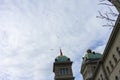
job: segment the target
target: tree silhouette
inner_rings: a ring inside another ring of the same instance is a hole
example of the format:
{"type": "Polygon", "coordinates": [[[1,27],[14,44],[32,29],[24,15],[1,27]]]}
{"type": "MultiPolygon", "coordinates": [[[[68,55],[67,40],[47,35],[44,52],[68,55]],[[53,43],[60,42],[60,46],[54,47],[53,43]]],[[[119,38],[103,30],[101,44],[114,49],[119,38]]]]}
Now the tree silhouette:
{"type": "Polygon", "coordinates": [[[109,8],[108,9],[108,10],[104,12],[98,11],[99,15],[95,17],[106,20],[108,22],[102,26],[105,27],[114,27],[114,23],[116,22],[116,18],[117,18],[119,14],[115,12],[114,12],[112,8],[114,7],[116,7],[112,4],[107,0],[101,0],[99,1],[99,5],[101,5],[109,8]]]}

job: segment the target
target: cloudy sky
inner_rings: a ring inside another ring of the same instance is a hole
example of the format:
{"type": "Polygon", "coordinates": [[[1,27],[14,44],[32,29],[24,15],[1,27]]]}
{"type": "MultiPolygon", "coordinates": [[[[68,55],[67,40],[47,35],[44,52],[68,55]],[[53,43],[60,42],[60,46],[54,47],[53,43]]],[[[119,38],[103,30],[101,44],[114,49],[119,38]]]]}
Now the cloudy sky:
{"type": "Polygon", "coordinates": [[[96,15],[98,15],[98,10],[102,10],[100,6],[98,6],[98,1],[96,0],[43,0],[0,0],[0,80],[50,80],[54,80],[53,65],[54,60],[59,54],[59,49],[62,48],[63,54],[69,57],[73,62],[73,73],[75,77],[75,80],[82,80],[82,77],[80,73],[80,68],[82,60],[82,55],[83,57],[85,53],[88,48],[90,48],[98,52],[102,53],[106,44],[112,29],[110,29],[106,27],[102,27],[102,24],[106,23],[104,21],[96,18],[96,15]]]}

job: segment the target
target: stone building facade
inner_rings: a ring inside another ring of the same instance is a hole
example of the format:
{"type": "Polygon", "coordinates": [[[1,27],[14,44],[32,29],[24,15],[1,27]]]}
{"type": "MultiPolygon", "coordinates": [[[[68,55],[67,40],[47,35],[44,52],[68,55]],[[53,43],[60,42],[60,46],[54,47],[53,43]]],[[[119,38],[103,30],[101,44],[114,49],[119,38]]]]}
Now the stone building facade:
{"type": "MultiPolygon", "coordinates": [[[[80,71],[83,76],[83,80],[120,80],[120,15],[119,15],[116,22],[114,27],[107,44],[103,53],[103,54],[98,53],[91,51],[93,50],[88,49],[87,52],[83,58],[83,61],[81,67],[81,71],[80,71]]],[[[55,74],[54,80],[74,80],[72,69],[72,61],[67,57],[63,55],[61,50],[60,49],[60,54],[59,56],[55,58],[55,61],[53,65],[53,71],[55,74]]]]}
{"type": "Polygon", "coordinates": [[[98,58],[98,52],[96,55],[96,53],[89,50],[88,50],[86,55],[83,58],[83,63],[81,67],[81,74],[83,75],[83,79],[86,80],[120,80],[120,15],[119,15],[114,27],[110,37],[107,44],[102,56],[102,57],[99,56],[98,58]],[[96,57],[93,57],[94,56],[96,57]]]}

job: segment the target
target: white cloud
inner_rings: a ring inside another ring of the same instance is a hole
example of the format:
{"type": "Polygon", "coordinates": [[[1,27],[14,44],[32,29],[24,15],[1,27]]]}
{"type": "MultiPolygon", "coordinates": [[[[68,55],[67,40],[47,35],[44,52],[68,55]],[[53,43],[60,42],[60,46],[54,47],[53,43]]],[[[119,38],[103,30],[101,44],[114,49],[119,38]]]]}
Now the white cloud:
{"type": "MultiPolygon", "coordinates": [[[[32,1],[26,0],[19,0],[21,1],[13,0],[0,0],[0,33],[0,72],[4,73],[3,77],[7,75],[9,75],[8,79],[4,79],[7,80],[53,80],[54,76],[54,73],[52,72],[54,59],[59,55],[59,51],[60,47],[62,48],[64,55],[69,56],[73,62],[74,60],[73,69],[74,75],[77,79],[75,80],[82,79],[79,73],[78,68],[80,71],[80,65],[82,60],[82,56],[84,55],[86,49],[89,48],[105,45],[107,40],[110,33],[110,29],[101,27],[102,22],[95,18],[95,17],[97,10],[92,9],[96,6],[96,1],[92,1],[95,3],[91,3],[91,1],[85,0],[84,1],[72,0],[67,1],[63,0],[56,0],[58,1],[52,0],[30,0],[32,1]],[[100,45],[97,43],[99,41],[100,45]],[[92,7],[87,7],[90,6],[92,7]]],[[[99,50],[105,49],[102,47],[102,48],[98,47],[98,51],[99,50]]],[[[0,77],[2,80],[1,76],[0,77]]]]}

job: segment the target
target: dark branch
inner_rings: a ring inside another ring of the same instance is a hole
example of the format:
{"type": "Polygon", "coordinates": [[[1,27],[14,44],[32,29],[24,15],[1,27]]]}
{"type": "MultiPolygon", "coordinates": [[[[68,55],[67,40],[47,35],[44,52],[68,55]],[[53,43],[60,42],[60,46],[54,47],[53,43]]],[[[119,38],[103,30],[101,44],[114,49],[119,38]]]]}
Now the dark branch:
{"type": "Polygon", "coordinates": [[[100,2],[103,2],[107,0],[105,0],[100,0],[100,2]]]}
{"type": "Polygon", "coordinates": [[[99,3],[99,5],[103,5],[110,6],[114,6],[114,5],[106,3],[99,3]]]}
{"type": "Polygon", "coordinates": [[[105,27],[114,27],[114,25],[111,21],[111,25],[110,23],[108,23],[105,25],[102,26],[105,27]]]}
{"type": "Polygon", "coordinates": [[[113,10],[109,7],[108,7],[110,11],[109,14],[115,17],[119,16],[118,15],[118,14],[113,12],[113,10]]]}
{"type": "Polygon", "coordinates": [[[108,16],[108,12],[107,12],[104,14],[102,14],[99,10],[98,13],[99,11],[99,16],[95,16],[98,18],[104,19],[108,21],[109,22],[115,22],[117,20],[112,19],[108,16]]]}
{"type": "Polygon", "coordinates": [[[109,2],[112,0],[99,0],[100,4],[99,2],[99,5],[103,5],[108,6],[109,9],[104,13],[101,13],[101,11],[98,11],[99,15],[95,17],[106,20],[107,22],[108,23],[102,26],[105,27],[110,27],[110,28],[114,27],[114,24],[116,20],[114,19],[119,15],[116,13],[111,9],[114,5],[109,2]]]}

